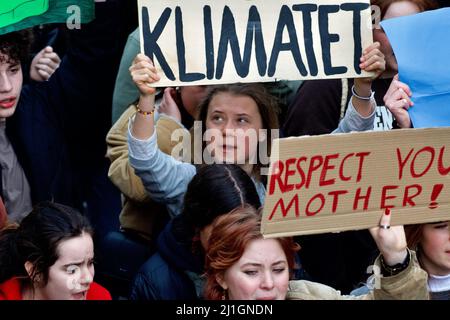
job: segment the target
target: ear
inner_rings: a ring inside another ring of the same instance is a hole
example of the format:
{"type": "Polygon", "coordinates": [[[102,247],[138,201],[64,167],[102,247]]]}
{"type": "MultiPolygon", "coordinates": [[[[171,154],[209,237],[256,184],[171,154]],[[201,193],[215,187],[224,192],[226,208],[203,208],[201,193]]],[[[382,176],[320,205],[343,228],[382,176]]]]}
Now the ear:
{"type": "Polygon", "coordinates": [[[33,273],[34,265],[30,261],[26,261],[24,265],[25,268],[29,277],[31,277],[33,273]]]}
{"type": "Polygon", "coordinates": [[[221,289],[228,290],[228,286],[224,278],[224,276],[221,272],[221,274],[218,274],[215,276],[217,283],[223,288],[221,289]]]}

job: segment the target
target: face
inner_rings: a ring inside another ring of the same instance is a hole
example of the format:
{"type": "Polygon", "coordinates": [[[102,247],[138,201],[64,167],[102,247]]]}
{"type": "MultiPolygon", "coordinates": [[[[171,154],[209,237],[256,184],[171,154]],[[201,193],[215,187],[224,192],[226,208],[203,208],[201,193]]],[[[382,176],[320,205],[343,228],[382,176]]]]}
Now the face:
{"type": "Polygon", "coordinates": [[[262,128],[262,119],[256,102],[251,98],[247,96],[235,95],[223,92],[215,95],[209,104],[206,121],[206,125],[207,133],[212,134],[212,139],[206,138],[211,141],[208,148],[212,156],[220,163],[224,162],[242,165],[247,164],[251,161],[252,165],[256,163],[257,149],[260,131],[262,128]]]}
{"type": "Polygon", "coordinates": [[[281,300],[285,299],[288,288],[289,278],[289,271],[286,256],[279,242],[275,239],[258,239],[250,242],[240,260],[225,272],[223,279],[217,279],[222,288],[228,291],[229,300],[281,300]]]}
{"type": "Polygon", "coordinates": [[[450,274],[450,239],[449,222],[443,222],[439,223],[435,223],[427,224],[424,226],[422,235],[423,237],[420,243],[420,259],[423,266],[426,271],[431,274],[441,276],[445,276],[450,274]]]}
{"type": "Polygon", "coordinates": [[[7,118],[13,115],[17,105],[19,99],[23,81],[22,75],[22,71],[21,66],[19,62],[16,63],[9,61],[8,57],[2,54],[0,57],[0,119],[7,118]]]}
{"type": "MultiPolygon", "coordinates": [[[[393,50],[389,41],[385,33],[382,29],[374,29],[373,35],[374,37],[374,41],[380,42],[381,46],[381,52],[385,55],[386,63],[386,73],[392,73],[390,72],[397,73],[398,71],[398,66],[393,50]]],[[[388,8],[383,19],[384,20],[404,16],[415,14],[420,12],[420,9],[413,3],[409,1],[399,1],[391,4],[388,8]]]]}
{"type": "Polygon", "coordinates": [[[80,236],[63,241],[58,245],[57,250],[59,257],[57,261],[50,267],[49,272],[48,282],[46,286],[41,288],[35,288],[35,297],[40,299],[51,300],[85,300],[89,288],[94,276],[94,267],[93,263],[94,255],[94,250],[92,238],[89,234],[84,233],[80,236]]]}
{"type": "Polygon", "coordinates": [[[186,86],[180,88],[180,93],[182,102],[184,107],[189,114],[194,118],[198,118],[198,107],[200,103],[205,96],[206,92],[206,86],[186,86]]]}

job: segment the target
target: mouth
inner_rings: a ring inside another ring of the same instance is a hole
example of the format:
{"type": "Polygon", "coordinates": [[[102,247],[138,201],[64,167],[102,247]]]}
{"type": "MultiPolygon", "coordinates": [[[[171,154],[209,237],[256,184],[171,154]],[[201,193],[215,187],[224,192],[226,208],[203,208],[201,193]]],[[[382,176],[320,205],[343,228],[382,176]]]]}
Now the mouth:
{"type": "Polygon", "coordinates": [[[256,300],[276,300],[276,297],[272,296],[270,297],[260,297],[256,300]]]}
{"type": "Polygon", "coordinates": [[[16,97],[9,97],[9,98],[1,100],[0,103],[0,107],[4,109],[8,109],[14,106],[16,102],[16,97]]]}
{"type": "Polygon", "coordinates": [[[86,291],[82,291],[77,293],[72,294],[73,298],[76,300],[86,300],[87,292],[87,290],[84,290],[86,291]]]}

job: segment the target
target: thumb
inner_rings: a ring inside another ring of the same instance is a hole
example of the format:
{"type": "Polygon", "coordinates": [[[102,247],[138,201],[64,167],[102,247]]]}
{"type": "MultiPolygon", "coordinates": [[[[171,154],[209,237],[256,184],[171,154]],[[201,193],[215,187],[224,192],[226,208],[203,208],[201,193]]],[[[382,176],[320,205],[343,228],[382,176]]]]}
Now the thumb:
{"type": "Polygon", "coordinates": [[[52,53],[53,52],[53,48],[50,46],[46,46],[44,49],[45,53],[52,53]]]}
{"type": "Polygon", "coordinates": [[[399,74],[398,73],[394,76],[394,80],[397,80],[398,82],[399,78],[399,74]]]}

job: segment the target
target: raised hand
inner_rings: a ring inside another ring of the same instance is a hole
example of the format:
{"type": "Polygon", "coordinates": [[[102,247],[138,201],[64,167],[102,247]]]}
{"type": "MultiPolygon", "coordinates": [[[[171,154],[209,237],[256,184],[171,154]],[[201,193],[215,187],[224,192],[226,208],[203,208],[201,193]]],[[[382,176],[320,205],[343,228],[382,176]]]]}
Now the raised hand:
{"type": "Polygon", "coordinates": [[[32,80],[41,82],[43,81],[47,81],[60,65],[61,61],[57,53],[53,51],[53,47],[48,46],[43,49],[33,58],[30,69],[30,77],[32,80]]]}
{"type": "Polygon", "coordinates": [[[381,217],[380,221],[379,226],[370,229],[370,232],[376,243],[382,255],[384,260],[388,265],[392,266],[403,262],[408,254],[407,249],[407,245],[405,233],[403,225],[397,226],[391,226],[390,223],[391,220],[390,209],[386,209],[385,213],[381,217]]]}
{"type": "Polygon", "coordinates": [[[414,104],[410,98],[413,95],[409,87],[409,86],[399,80],[398,73],[394,78],[389,88],[384,97],[384,102],[386,107],[388,108],[395,118],[398,124],[402,128],[411,128],[411,120],[408,111],[414,104]]]}
{"type": "Polygon", "coordinates": [[[142,96],[154,95],[156,91],[156,88],[152,86],[153,83],[159,81],[160,79],[156,69],[153,64],[150,58],[145,55],[140,53],[136,57],[133,62],[131,67],[129,69],[132,78],[134,82],[138,88],[142,96]]]}

